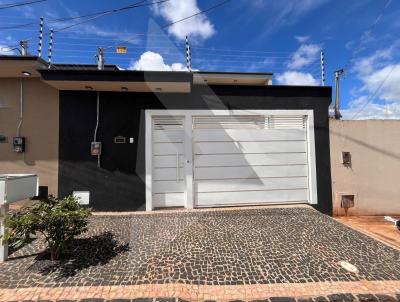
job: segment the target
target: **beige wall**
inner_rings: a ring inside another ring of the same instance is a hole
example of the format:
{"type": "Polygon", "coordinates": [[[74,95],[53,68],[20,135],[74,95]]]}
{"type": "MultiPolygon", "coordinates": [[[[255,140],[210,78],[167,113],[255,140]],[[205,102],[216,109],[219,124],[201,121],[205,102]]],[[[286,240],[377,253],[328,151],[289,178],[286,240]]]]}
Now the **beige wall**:
{"type": "Polygon", "coordinates": [[[17,135],[17,128],[19,120],[20,110],[20,83],[21,79],[16,78],[10,79],[0,78],[0,134],[7,136],[7,143],[0,143],[0,174],[7,173],[35,173],[39,175],[40,185],[44,185],[49,187],[49,193],[57,196],[58,182],[58,122],[59,110],[58,91],[43,83],[38,78],[24,79],[25,86],[23,111],[24,109],[23,122],[21,128],[21,136],[26,137],[26,153],[14,153],[12,150],[12,138],[17,135]]]}
{"type": "Polygon", "coordinates": [[[330,120],[331,167],[334,215],[344,215],[344,211],[341,207],[337,193],[342,192],[356,194],[355,207],[348,210],[350,215],[381,215],[385,214],[400,215],[400,120],[394,121],[384,120],[342,121],[330,120]],[[352,166],[347,168],[341,164],[341,151],[351,152],[352,166]]]}

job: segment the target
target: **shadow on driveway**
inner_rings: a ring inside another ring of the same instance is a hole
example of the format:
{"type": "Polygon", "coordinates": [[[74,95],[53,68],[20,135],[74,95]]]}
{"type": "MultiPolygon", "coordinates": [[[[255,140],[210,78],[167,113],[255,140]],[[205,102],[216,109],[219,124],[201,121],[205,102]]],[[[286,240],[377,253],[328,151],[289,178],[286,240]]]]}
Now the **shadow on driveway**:
{"type": "Polygon", "coordinates": [[[65,251],[61,256],[59,260],[51,261],[49,253],[43,253],[37,256],[35,262],[27,269],[44,275],[55,274],[57,279],[61,279],[74,276],[81,270],[100,265],[104,265],[121,253],[129,251],[129,243],[121,244],[116,240],[111,232],[108,231],[101,234],[86,238],[74,239],[68,246],[65,251]]]}

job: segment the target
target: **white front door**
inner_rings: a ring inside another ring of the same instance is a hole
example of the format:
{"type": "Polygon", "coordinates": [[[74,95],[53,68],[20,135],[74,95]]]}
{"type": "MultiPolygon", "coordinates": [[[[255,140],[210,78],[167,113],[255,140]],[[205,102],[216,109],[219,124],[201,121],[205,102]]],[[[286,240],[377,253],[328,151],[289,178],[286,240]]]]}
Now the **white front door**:
{"type": "Polygon", "coordinates": [[[148,110],[146,114],[146,128],[151,127],[151,136],[146,130],[146,156],[146,169],[151,172],[146,179],[147,191],[146,198],[148,210],[158,207],[178,206],[193,207],[208,207],[276,203],[290,203],[299,202],[317,203],[316,194],[316,181],[313,118],[312,111],[304,110],[253,110],[245,111],[235,110],[231,111],[221,110],[212,111],[206,110],[173,110],[164,115],[162,110],[148,110]]]}
{"type": "Polygon", "coordinates": [[[180,116],[154,116],[152,120],[152,192],[152,197],[153,207],[164,207],[185,206],[185,178],[183,166],[184,155],[184,117],[180,116]]]}

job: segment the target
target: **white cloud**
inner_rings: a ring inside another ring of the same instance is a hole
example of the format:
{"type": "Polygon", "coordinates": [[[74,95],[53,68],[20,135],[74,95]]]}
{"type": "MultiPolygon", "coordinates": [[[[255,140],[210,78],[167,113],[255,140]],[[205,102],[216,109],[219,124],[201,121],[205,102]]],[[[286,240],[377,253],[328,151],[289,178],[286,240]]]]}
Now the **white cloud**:
{"type": "Polygon", "coordinates": [[[287,71],[283,73],[278,75],[277,74],[276,80],[277,78],[278,83],[284,85],[296,85],[311,86],[315,86],[319,84],[317,80],[309,73],[305,73],[296,71],[287,71]]]}
{"type": "Polygon", "coordinates": [[[146,51],[140,56],[139,60],[132,62],[128,69],[138,70],[155,71],[187,71],[187,68],[181,63],[174,63],[170,65],[165,63],[163,58],[160,54],[150,51],[146,51]]]}
{"type": "Polygon", "coordinates": [[[295,38],[298,42],[302,44],[306,42],[310,39],[310,36],[295,36],[295,38]]]}
{"type": "MultiPolygon", "coordinates": [[[[215,32],[214,26],[204,14],[200,14],[184,21],[173,25],[168,28],[168,33],[179,39],[184,40],[186,35],[196,38],[206,39],[212,36],[215,32]]],[[[153,10],[157,15],[161,16],[169,23],[171,23],[197,13],[201,11],[197,4],[197,0],[171,0],[160,4],[156,4],[153,6],[153,10]]]]}
{"type": "Polygon", "coordinates": [[[369,56],[354,60],[354,65],[353,69],[356,73],[356,77],[361,81],[362,85],[355,92],[355,99],[351,100],[346,108],[341,110],[345,119],[381,119],[400,118],[400,84],[400,63],[393,60],[395,46],[387,48],[378,50],[369,56]]]}
{"type": "Polygon", "coordinates": [[[7,46],[5,45],[1,45],[0,43],[0,55],[14,55],[17,53],[13,50],[9,50],[11,49],[7,46]]]}
{"type": "Polygon", "coordinates": [[[369,56],[361,58],[356,59],[355,61],[354,68],[353,68],[360,77],[362,77],[366,75],[370,75],[374,70],[383,64],[385,65],[386,62],[392,58],[393,48],[389,47],[390,48],[378,50],[373,54],[369,56]]]}
{"type": "Polygon", "coordinates": [[[342,109],[341,112],[343,119],[396,119],[400,118],[400,103],[394,102],[386,103],[382,103],[370,102],[369,96],[363,96],[351,101],[346,109],[342,109]]]}
{"type": "Polygon", "coordinates": [[[288,64],[288,68],[293,69],[299,69],[308,65],[309,65],[317,60],[321,49],[321,46],[317,44],[304,44],[299,47],[297,51],[294,52],[289,63],[288,64]]]}
{"type": "Polygon", "coordinates": [[[379,89],[379,98],[386,101],[399,102],[400,104],[400,63],[398,64],[391,64],[377,70],[368,75],[362,77],[364,84],[362,90],[366,90],[371,93],[373,93],[379,89]]]}

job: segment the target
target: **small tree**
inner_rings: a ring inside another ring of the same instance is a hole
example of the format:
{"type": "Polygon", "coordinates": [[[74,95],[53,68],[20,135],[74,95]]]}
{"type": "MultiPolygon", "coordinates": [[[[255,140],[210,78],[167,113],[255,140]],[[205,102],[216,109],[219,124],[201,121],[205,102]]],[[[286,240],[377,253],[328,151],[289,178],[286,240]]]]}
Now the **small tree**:
{"type": "Polygon", "coordinates": [[[50,196],[48,199],[40,201],[34,205],[23,208],[19,211],[8,214],[4,222],[9,229],[3,239],[4,243],[12,241],[14,246],[21,246],[30,241],[30,235],[38,233],[42,234],[48,248],[52,260],[58,259],[63,249],[75,236],[79,235],[87,230],[88,218],[91,214],[91,209],[82,207],[76,197],[70,196],[60,199],[50,196]]]}

